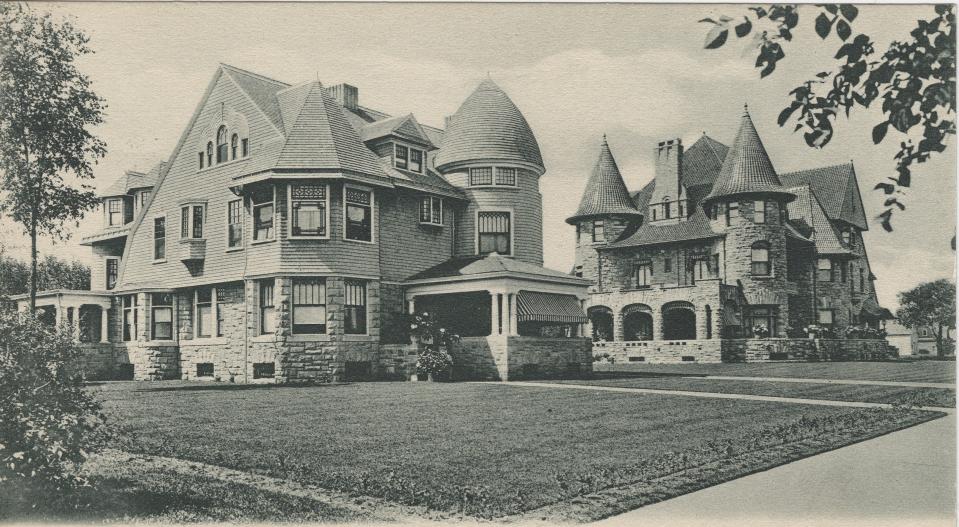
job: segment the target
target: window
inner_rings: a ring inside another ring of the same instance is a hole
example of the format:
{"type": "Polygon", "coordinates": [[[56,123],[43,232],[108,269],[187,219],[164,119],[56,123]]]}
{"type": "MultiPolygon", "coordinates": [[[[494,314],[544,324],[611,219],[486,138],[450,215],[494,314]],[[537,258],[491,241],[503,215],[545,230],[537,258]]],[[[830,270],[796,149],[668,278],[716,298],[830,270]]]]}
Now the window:
{"type": "Polygon", "coordinates": [[[654,208],[653,207],[652,214],[652,220],[657,220],[657,210],[654,208]]]}
{"type": "Polygon", "coordinates": [[[108,226],[117,226],[123,224],[123,200],[118,198],[107,200],[107,222],[108,226]]]}
{"type": "Polygon", "coordinates": [[[151,296],[151,319],[152,323],[151,334],[151,340],[173,340],[173,295],[169,293],[153,293],[151,296]]]}
{"type": "Polygon", "coordinates": [[[824,325],[832,325],[834,322],[834,316],[833,309],[829,308],[819,308],[817,312],[817,323],[824,325]]]}
{"type": "Polygon", "coordinates": [[[751,271],[753,275],[768,276],[771,272],[771,268],[769,260],[769,247],[768,243],[760,241],[753,244],[751,250],[751,271]]]}
{"type": "Polygon", "coordinates": [[[738,202],[730,202],[725,208],[725,221],[727,226],[732,225],[734,219],[738,213],[739,206],[738,202]]]}
{"type": "Polygon", "coordinates": [[[196,363],[196,377],[200,378],[203,377],[214,377],[214,363],[196,363]]]}
{"type": "Polygon", "coordinates": [[[841,235],[843,244],[848,245],[850,244],[851,236],[851,235],[850,231],[846,230],[844,230],[841,235]]]}
{"type": "Polygon", "coordinates": [[[677,217],[682,218],[685,216],[684,213],[684,203],[682,200],[678,200],[680,201],[677,201],[678,215],[677,217]]]}
{"type": "Polygon", "coordinates": [[[421,201],[420,218],[420,223],[434,225],[443,225],[443,200],[440,198],[432,196],[424,196],[421,201]]]}
{"type": "Polygon", "coordinates": [[[253,379],[270,378],[274,378],[275,374],[275,363],[271,362],[266,363],[253,363],[253,379]]]}
{"type": "Polygon", "coordinates": [[[196,239],[203,239],[204,205],[189,205],[181,208],[181,231],[180,235],[181,239],[185,239],[189,238],[196,239]]]}
{"type": "Polygon", "coordinates": [[[372,192],[349,187],[344,187],[345,200],[345,238],[348,240],[372,242],[372,192]]]}
{"type": "Polygon", "coordinates": [[[409,149],[405,146],[399,145],[395,145],[394,158],[394,163],[396,168],[405,169],[409,168],[409,149]]]}
{"type": "Polygon", "coordinates": [[[366,283],[360,281],[346,280],[345,285],[344,326],[344,332],[347,334],[367,334],[366,290],[366,283]]]}
{"type": "Polygon", "coordinates": [[[206,154],[206,166],[212,166],[213,162],[213,141],[207,143],[206,154]]]}
{"type": "Polygon", "coordinates": [[[666,274],[672,271],[672,257],[670,256],[666,256],[664,260],[664,265],[663,270],[666,274]]]}
{"type": "Polygon", "coordinates": [[[253,240],[257,241],[273,239],[274,235],[274,188],[271,186],[255,191],[251,196],[254,227],[253,240]]]}
{"type": "Polygon", "coordinates": [[[758,224],[766,223],[766,202],[764,201],[758,200],[754,202],[754,222],[758,224]]]}
{"type": "Polygon", "coordinates": [[[195,323],[196,331],[195,333],[197,338],[207,338],[212,337],[215,317],[213,311],[215,294],[213,288],[206,287],[195,290],[195,323]]]}
{"type": "Polygon", "coordinates": [[[328,210],[327,193],[327,186],[321,185],[292,184],[290,192],[291,214],[292,220],[291,235],[295,237],[327,237],[327,214],[328,210]]]}
{"type": "Polygon", "coordinates": [[[865,291],[864,284],[865,280],[864,269],[860,267],[859,272],[859,284],[860,292],[864,292],[865,291]]]}
{"type": "Polygon", "coordinates": [[[669,197],[665,197],[662,204],[664,213],[663,214],[663,218],[667,219],[671,218],[671,205],[669,197]]]}
{"type": "Polygon", "coordinates": [[[469,180],[470,186],[486,185],[490,185],[493,183],[492,174],[492,167],[482,167],[480,168],[471,168],[469,172],[469,180]]]}
{"type": "Polygon", "coordinates": [[[233,134],[231,138],[230,145],[230,158],[234,160],[237,159],[238,150],[239,144],[239,138],[237,134],[233,134]]]}
{"type": "Polygon", "coordinates": [[[216,336],[220,337],[224,336],[224,332],[225,324],[224,320],[225,312],[225,307],[224,305],[227,297],[222,290],[214,289],[213,294],[215,306],[216,330],[216,336]]]}
{"type": "Polygon", "coordinates": [[[582,265],[576,265],[574,271],[574,275],[577,277],[582,278],[583,276],[583,269],[582,265]]]}
{"type": "Polygon", "coordinates": [[[423,164],[424,152],[420,150],[414,149],[410,149],[409,154],[409,170],[416,172],[421,173],[423,169],[423,164]]]}
{"type": "Polygon", "coordinates": [[[746,309],[745,318],[746,331],[750,336],[754,336],[753,328],[760,326],[767,328],[770,337],[777,336],[778,309],[774,306],[751,306],[746,309]]]}
{"type": "Polygon", "coordinates": [[[831,259],[827,258],[819,258],[817,261],[817,281],[828,282],[833,281],[833,267],[831,259]]]}
{"type": "Polygon", "coordinates": [[[496,184],[499,185],[516,186],[516,168],[510,168],[498,167],[496,170],[496,184]]]}
{"type": "Polygon", "coordinates": [[[638,264],[634,271],[634,275],[636,287],[639,288],[649,287],[652,275],[652,264],[649,262],[638,264]]]}
{"type": "MultiPolygon", "coordinates": [[[[847,265],[845,264],[840,264],[841,283],[845,283],[847,280],[847,265]]],[[[849,263],[849,267],[851,270],[851,263],[849,263]]]]}
{"type": "Polygon", "coordinates": [[[125,295],[122,299],[123,318],[122,325],[122,340],[126,342],[132,341],[136,339],[137,333],[138,318],[137,299],[137,295],[125,295]]]}
{"type": "Polygon", "coordinates": [[[217,148],[216,152],[218,164],[228,161],[228,149],[227,138],[228,136],[226,126],[220,126],[217,132],[216,143],[217,141],[217,148]]]}
{"type": "Polygon", "coordinates": [[[165,257],[165,217],[154,218],[154,260],[163,260],[165,257]]]}
{"type": "Polygon", "coordinates": [[[149,199],[151,195],[151,191],[142,191],[140,194],[140,204],[141,208],[146,206],[147,202],[149,199]]]}
{"type": "Polygon", "coordinates": [[[694,268],[694,280],[702,280],[710,278],[711,275],[708,260],[704,258],[695,260],[694,268]]]}
{"type": "Polygon", "coordinates": [[[109,290],[115,287],[118,275],[118,269],[119,259],[115,258],[106,258],[106,289],[109,290]]]}
{"type": "Polygon", "coordinates": [[[248,138],[243,138],[241,141],[241,147],[242,157],[247,157],[249,152],[249,145],[248,138]]]}
{"type": "Polygon", "coordinates": [[[275,332],[275,308],[274,289],[275,281],[272,279],[259,282],[259,297],[260,315],[259,320],[260,334],[271,334],[275,332]]]}
{"type": "Polygon", "coordinates": [[[593,243],[605,241],[605,225],[604,220],[594,220],[592,227],[592,239],[593,243]]]}
{"type": "Polygon", "coordinates": [[[497,253],[505,255],[511,254],[511,212],[478,212],[478,254],[483,255],[493,253],[497,253]]]}
{"type": "Polygon", "coordinates": [[[326,284],[324,279],[293,279],[293,334],[322,334],[326,332],[326,284]]]}
{"type": "Polygon", "coordinates": [[[205,155],[202,151],[198,153],[199,163],[198,162],[199,169],[203,169],[205,165],[205,155]]]}
{"type": "Polygon", "coordinates": [[[228,220],[228,248],[234,248],[242,246],[243,238],[243,206],[241,198],[228,202],[227,214],[228,220]]]}

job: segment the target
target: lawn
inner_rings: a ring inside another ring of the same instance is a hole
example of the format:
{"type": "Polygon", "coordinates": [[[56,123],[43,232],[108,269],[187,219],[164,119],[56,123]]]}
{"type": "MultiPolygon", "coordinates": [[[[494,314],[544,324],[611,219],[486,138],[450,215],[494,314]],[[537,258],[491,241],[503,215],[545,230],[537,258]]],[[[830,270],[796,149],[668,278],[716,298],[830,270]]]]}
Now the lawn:
{"type": "Polygon", "coordinates": [[[914,404],[921,406],[946,407],[956,407],[956,393],[955,389],[937,388],[918,388],[891,386],[826,384],[791,382],[732,380],[711,379],[700,377],[682,377],[672,376],[658,377],[636,376],[620,373],[598,373],[594,379],[587,380],[555,381],[565,383],[634,388],[704,392],[730,393],[767,396],[864,402],[914,404]]]}
{"type": "Polygon", "coordinates": [[[658,395],[640,395],[490,384],[400,383],[368,383],[304,387],[248,386],[171,381],[160,383],[110,383],[93,387],[114,420],[124,425],[129,437],[120,445],[127,450],[180,458],[295,480],[307,484],[477,517],[501,517],[565,503],[607,488],[642,483],[654,486],[630,499],[601,504],[575,519],[596,519],[937,417],[938,413],[903,410],[870,410],[658,395]]]}
{"type": "Polygon", "coordinates": [[[888,362],[829,362],[807,363],[729,363],[707,364],[684,363],[678,364],[642,364],[638,363],[594,364],[594,371],[638,372],[656,374],[712,375],[739,376],[869,380],[915,382],[956,383],[956,361],[890,361],[888,362]]]}

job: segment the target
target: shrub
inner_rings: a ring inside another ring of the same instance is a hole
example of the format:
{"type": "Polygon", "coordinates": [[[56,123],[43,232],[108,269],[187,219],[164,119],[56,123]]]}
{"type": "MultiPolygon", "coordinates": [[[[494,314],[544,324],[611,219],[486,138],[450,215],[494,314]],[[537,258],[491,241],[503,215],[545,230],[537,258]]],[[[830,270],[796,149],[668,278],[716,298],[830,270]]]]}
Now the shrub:
{"type": "Polygon", "coordinates": [[[82,389],[80,377],[72,371],[80,352],[67,332],[62,332],[43,324],[31,315],[0,310],[0,494],[11,501],[6,508],[15,509],[19,507],[46,508],[64,503],[59,498],[70,498],[73,490],[86,482],[72,470],[92,451],[98,450],[104,443],[107,432],[99,403],[82,389]]]}
{"type": "Polygon", "coordinates": [[[453,359],[449,352],[453,343],[459,341],[460,337],[444,328],[439,326],[435,318],[427,312],[411,315],[410,320],[410,334],[421,344],[417,360],[417,374],[444,374],[450,370],[453,365],[453,359]]]}

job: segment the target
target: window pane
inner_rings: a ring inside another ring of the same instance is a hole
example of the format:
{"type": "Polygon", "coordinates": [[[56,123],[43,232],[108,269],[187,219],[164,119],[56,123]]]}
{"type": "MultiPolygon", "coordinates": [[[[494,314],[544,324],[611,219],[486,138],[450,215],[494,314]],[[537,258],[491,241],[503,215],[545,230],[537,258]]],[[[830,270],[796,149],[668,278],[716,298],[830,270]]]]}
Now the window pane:
{"type": "Polygon", "coordinates": [[[496,185],[516,185],[516,168],[496,168],[496,185]]]}
{"type": "Polygon", "coordinates": [[[410,155],[410,159],[409,166],[410,170],[417,172],[421,172],[423,163],[423,152],[420,150],[410,149],[409,153],[410,155]]]}
{"type": "Polygon", "coordinates": [[[254,240],[272,239],[273,235],[273,214],[274,208],[272,204],[258,206],[254,208],[254,240]]]}
{"type": "Polygon", "coordinates": [[[371,230],[371,210],[369,206],[360,206],[348,203],[346,211],[347,218],[346,227],[346,238],[351,240],[372,241],[371,230]]]}
{"type": "Polygon", "coordinates": [[[492,184],[492,167],[484,167],[480,168],[470,168],[470,186],[481,185],[488,185],[492,184]]]}
{"type": "Polygon", "coordinates": [[[293,235],[298,236],[325,236],[326,232],[325,202],[314,202],[298,201],[293,203],[293,235]]]}
{"type": "Polygon", "coordinates": [[[203,206],[195,206],[192,208],[193,216],[192,220],[193,226],[193,237],[198,239],[203,237],[203,228],[204,210],[203,206]]]}
{"type": "Polygon", "coordinates": [[[275,309],[272,307],[265,307],[261,309],[261,333],[264,334],[275,333],[275,309]]]}
{"type": "Polygon", "coordinates": [[[197,335],[200,337],[210,337],[212,333],[212,307],[208,304],[206,305],[197,305],[197,335]]]}
{"type": "Polygon", "coordinates": [[[395,166],[398,168],[404,169],[408,168],[408,150],[405,146],[399,145],[395,145],[395,166]]]}
{"type": "Polygon", "coordinates": [[[431,198],[432,207],[432,211],[431,215],[432,223],[437,224],[443,224],[442,213],[442,207],[443,203],[442,199],[438,198],[431,198]]]}
{"type": "Polygon", "coordinates": [[[181,207],[181,228],[180,237],[184,239],[189,238],[189,207],[181,207]]]}
{"type": "Polygon", "coordinates": [[[420,218],[420,222],[431,222],[431,208],[432,198],[428,196],[424,196],[421,201],[420,218]]]}

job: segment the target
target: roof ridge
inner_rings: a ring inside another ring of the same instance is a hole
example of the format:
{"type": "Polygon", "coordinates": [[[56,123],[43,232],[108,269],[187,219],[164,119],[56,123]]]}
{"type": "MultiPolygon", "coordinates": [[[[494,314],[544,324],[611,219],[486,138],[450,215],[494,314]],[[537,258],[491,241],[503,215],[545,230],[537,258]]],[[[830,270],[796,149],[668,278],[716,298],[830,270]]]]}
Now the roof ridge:
{"type": "Polygon", "coordinates": [[[320,80],[308,80],[294,84],[288,84],[283,89],[277,90],[276,95],[290,91],[297,88],[316,83],[319,83],[322,88],[323,86],[320,80]]]}
{"type": "Polygon", "coordinates": [[[279,84],[289,87],[290,84],[276,79],[241,68],[231,65],[226,63],[220,62],[220,66],[221,66],[239,73],[258,78],[262,80],[279,84]]]}
{"type": "Polygon", "coordinates": [[[809,172],[834,168],[845,167],[852,167],[854,163],[850,162],[840,163],[831,165],[827,165],[818,167],[795,170],[788,172],[782,173],[780,177],[789,175],[796,174],[803,172],[809,172]]]}

